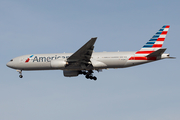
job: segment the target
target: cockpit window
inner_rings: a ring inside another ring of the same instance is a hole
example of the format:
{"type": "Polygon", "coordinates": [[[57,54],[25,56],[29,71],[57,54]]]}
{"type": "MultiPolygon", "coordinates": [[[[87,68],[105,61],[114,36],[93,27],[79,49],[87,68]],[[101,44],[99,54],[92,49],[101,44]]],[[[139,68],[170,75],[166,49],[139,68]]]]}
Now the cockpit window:
{"type": "Polygon", "coordinates": [[[13,59],[9,60],[12,61],[13,61],[13,59]]]}

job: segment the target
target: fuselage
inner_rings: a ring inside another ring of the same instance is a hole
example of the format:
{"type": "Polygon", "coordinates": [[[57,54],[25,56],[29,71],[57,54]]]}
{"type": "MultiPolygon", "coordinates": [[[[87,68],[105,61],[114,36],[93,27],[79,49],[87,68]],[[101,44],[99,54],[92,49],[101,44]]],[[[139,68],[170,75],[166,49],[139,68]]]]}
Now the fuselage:
{"type": "MultiPolygon", "coordinates": [[[[56,69],[67,70],[70,69],[65,67],[63,68],[56,68],[52,67],[51,62],[51,61],[56,60],[61,60],[66,61],[68,57],[72,55],[72,53],[59,53],[55,54],[33,54],[20,56],[13,59],[9,62],[8,61],[7,66],[13,68],[13,69],[24,70],[51,70],[56,69]]],[[[121,68],[128,67],[145,63],[155,61],[155,60],[142,59],[138,60],[132,59],[134,57],[135,53],[136,52],[94,52],[91,57],[91,61],[94,65],[93,69],[98,69],[117,68],[121,68]]],[[[82,70],[82,68],[80,67],[78,68],[69,68],[72,70],[82,70]]]]}

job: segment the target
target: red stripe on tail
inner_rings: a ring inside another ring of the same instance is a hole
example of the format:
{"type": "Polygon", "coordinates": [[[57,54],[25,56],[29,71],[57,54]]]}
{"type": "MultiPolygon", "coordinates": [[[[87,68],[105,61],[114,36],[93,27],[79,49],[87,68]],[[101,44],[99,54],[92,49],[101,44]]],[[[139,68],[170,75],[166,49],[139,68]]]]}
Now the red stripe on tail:
{"type": "Polygon", "coordinates": [[[162,44],[155,44],[151,47],[154,48],[158,47],[161,48],[162,46],[162,44]]]}
{"type": "Polygon", "coordinates": [[[168,25],[164,28],[170,28],[170,25],[168,25]]]}
{"type": "Polygon", "coordinates": [[[155,51],[139,51],[134,54],[149,54],[155,51]]]}
{"type": "Polygon", "coordinates": [[[164,38],[158,38],[157,41],[164,41],[166,39],[164,38]]]}
{"type": "Polygon", "coordinates": [[[167,33],[167,31],[164,31],[160,34],[162,35],[166,35],[167,33]]]}

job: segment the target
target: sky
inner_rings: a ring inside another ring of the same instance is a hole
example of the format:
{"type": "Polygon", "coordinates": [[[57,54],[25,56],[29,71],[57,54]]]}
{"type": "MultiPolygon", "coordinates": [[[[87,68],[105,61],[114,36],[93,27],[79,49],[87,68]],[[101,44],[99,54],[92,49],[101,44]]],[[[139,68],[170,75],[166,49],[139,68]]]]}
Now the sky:
{"type": "Polygon", "coordinates": [[[150,1],[138,0],[75,0],[22,0],[0,0],[0,54],[1,58],[0,63],[0,120],[93,120],[146,120],[180,120],[180,91],[179,46],[180,42],[179,38],[180,18],[179,14],[180,10],[180,0],[152,0],[150,1]],[[18,78],[19,73],[12,69],[6,67],[6,63],[11,59],[15,57],[28,54],[51,53],[72,53],[79,49],[84,44],[93,37],[98,37],[94,50],[95,52],[110,51],[137,51],[164,25],[171,25],[165,41],[163,47],[167,48],[166,53],[170,53],[171,56],[176,57],[176,59],[168,59],[133,67],[120,69],[109,69],[99,73],[95,71],[94,75],[99,79],[96,81],[88,80],[83,76],[69,78],[63,76],[63,72],[59,70],[47,71],[23,71],[23,79],[18,78]]]}

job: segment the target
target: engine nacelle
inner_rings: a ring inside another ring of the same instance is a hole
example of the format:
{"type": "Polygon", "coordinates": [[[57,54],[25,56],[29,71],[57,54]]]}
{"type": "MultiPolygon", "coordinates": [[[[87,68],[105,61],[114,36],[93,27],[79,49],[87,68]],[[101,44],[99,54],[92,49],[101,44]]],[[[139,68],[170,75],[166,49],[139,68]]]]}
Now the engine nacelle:
{"type": "Polygon", "coordinates": [[[60,69],[65,67],[67,63],[66,62],[66,61],[58,59],[54,60],[52,60],[51,63],[51,67],[54,68],[60,69]]]}
{"type": "Polygon", "coordinates": [[[96,60],[91,59],[91,62],[94,68],[106,68],[108,66],[104,63],[96,60]]]}
{"type": "Polygon", "coordinates": [[[63,73],[65,77],[74,77],[79,75],[79,71],[74,71],[68,70],[64,70],[63,73]]]}

